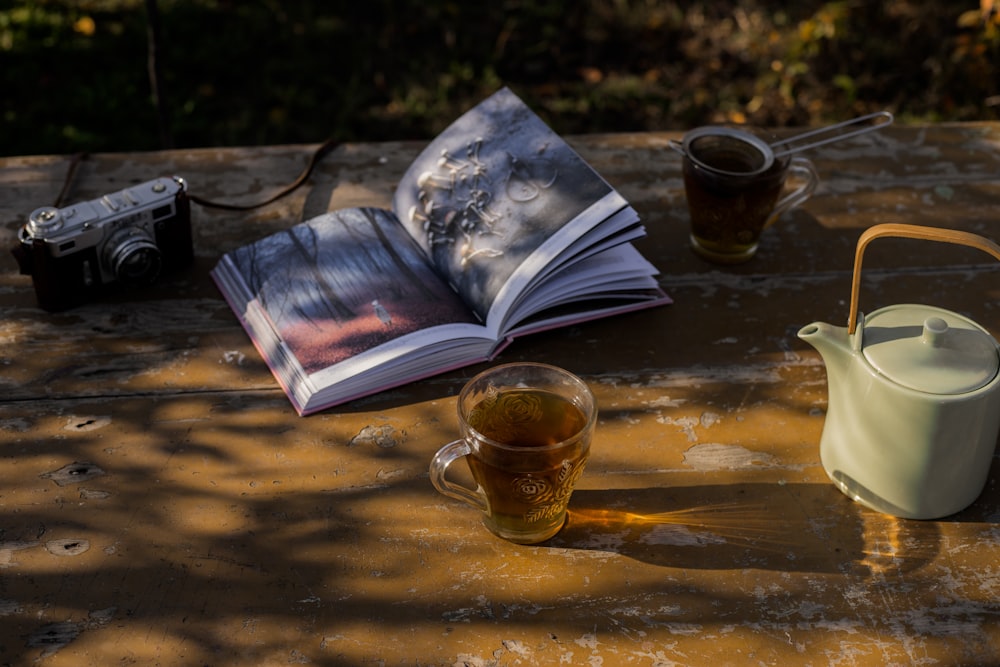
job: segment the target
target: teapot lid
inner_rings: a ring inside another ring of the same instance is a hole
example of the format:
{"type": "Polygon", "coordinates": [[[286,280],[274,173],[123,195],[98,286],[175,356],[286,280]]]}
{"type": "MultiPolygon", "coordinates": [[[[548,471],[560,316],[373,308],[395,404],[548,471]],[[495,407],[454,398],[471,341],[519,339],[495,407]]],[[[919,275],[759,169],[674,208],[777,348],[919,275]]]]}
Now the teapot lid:
{"type": "Polygon", "coordinates": [[[915,390],[932,394],[947,395],[967,393],[989,384],[997,375],[1000,368],[1000,347],[989,333],[973,321],[950,311],[930,306],[914,305],[895,305],[881,309],[864,318],[862,339],[863,353],[870,364],[881,373],[896,383],[915,390]]]}

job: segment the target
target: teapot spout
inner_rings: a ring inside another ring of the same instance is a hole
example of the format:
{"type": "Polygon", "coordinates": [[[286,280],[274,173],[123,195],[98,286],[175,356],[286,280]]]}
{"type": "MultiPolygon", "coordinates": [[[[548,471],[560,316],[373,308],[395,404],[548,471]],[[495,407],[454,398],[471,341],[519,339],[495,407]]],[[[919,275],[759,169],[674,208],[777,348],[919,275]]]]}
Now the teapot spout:
{"type": "Polygon", "coordinates": [[[805,326],[797,332],[798,337],[812,345],[820,354],[827,368],[828,374],[832,377],[839,377],[842,371],[846,369],[851,360],[855,342],[846,327],[839,327],[821,322],[816,322],[805,326]]]}

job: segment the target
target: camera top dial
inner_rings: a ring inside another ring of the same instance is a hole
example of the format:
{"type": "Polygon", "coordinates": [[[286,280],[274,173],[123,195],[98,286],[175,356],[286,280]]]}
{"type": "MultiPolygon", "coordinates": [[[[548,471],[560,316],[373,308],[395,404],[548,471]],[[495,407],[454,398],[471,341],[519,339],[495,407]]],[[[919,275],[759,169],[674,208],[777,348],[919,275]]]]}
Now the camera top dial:
{"type": "Polygon", "coordinates": [[[63,220],[59,208],[49,206],[36,209],[29,217],[28,223],[25,227],[28,235],[33,238],[44,238],[61,228],[63,224],[63,220]]]}

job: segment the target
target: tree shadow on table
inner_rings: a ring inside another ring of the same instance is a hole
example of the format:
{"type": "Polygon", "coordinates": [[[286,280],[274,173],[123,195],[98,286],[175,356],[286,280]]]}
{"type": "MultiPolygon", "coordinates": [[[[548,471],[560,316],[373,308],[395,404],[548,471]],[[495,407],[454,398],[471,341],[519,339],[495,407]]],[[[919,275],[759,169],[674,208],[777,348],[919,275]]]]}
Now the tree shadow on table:
{"type": "Polygon", "coordinates": [[[610,552],[661,567],[700,569],[763,569],[794,572],[817,572],[866,575],[889,571],[915,571],[935,557],[940,547],[940,529],[934,522],[910,521],[875,512],[847,499],[830,484],[745,483],[664,488],[577,490],[572,497],[567,522],[560,533],[544,544],[549,547],[610,552]]]}

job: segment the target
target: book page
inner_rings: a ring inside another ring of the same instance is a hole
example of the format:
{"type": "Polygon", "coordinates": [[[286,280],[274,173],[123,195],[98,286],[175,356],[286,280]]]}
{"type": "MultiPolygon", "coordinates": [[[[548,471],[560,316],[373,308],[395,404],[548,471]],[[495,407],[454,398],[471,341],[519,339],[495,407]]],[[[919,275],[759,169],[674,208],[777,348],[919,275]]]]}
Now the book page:
{"type": "Polygon", "coordinates": [[[273,328],[308,374],[361,354],[406,334],[443,324],[478,322],[475,316],[429,266],[422,251],[388,211],[375,208],[357,208],[328,213],[233,251],[229,257],[273,328]]]}
{"type": "MultiPolygon", "coordinates": [[[[609,209],[626,205],[607,183],[512,92],[504,88],[462,116],[429,144],[405,174],[392,202],[395,213],[431,259],[441,275],[446,276],[463,299],[484,321],[510,278],[528,258],[595,203],[616,195],[609,209]]],[[[590,222],[595,225],[614,210],[604,210],[590,222]]]]}

